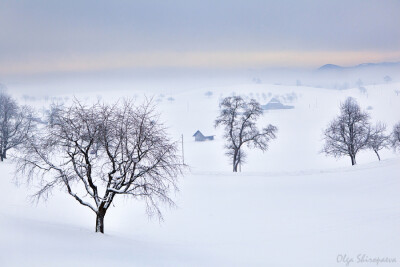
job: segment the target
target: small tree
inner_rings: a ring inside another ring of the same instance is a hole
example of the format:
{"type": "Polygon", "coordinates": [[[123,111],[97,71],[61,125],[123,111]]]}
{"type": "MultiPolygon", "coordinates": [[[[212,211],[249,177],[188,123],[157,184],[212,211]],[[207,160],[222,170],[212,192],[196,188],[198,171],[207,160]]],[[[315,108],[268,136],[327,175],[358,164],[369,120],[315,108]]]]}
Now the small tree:
{"type": "Polygon", "coordinates": [[[386,135],[385,133],[386,129],[386,125],[380,122],[378,122],[375,126],[371,128],[370,139],[369,137],[368,145],[376,154],[378,158],[379,162],[381,160],[380,156],[378,152],[381,150],[390,146],[390,136],[386,135]]]}
{"type": "Polygon", "coordinates": [[[205,97],[206,95],[209,99],[213,94],[213,92],[212,91],[208,91],[205,93],[205,97]]]}
{"type": "Polygon", "coordinates": [[[393,127],[393,131],[391,136],[392,140],[392,145],[395,150],[400,149],[400,122],[399,122],[393,127]]]}
{"type": "Polygon", "coordinates": [[[263,151],[267,151],[269,141],[276,138],[277,127],[269,125],[261,130],[258,129],[256,125],[257,120],[263,113],[261,106],[256,100],[252,99],[247,103],[241,96],[233,96],[224,98],[220,105],[220,114],[215,122],[215,127],[224,126],[225,132],[224,136],[227,140],[225,147],[227,150],[226,154],[232,159],[233,168],[233,172],[237,172],[239,164],[241,164],[246,156],[243,150],[244,144],[251,148],[257,148],[263,151]]]}
{"type": "Polygon", "coordinates": [[[64,106],[63,104],[55,103],[53,102],[50,106],[49,110],[47,110],[46,115],[46,121],[51,127],[60,122],[57,122],[57,121],[59,113],[60,112],[62,111],[64,106]]]}
{"type": "Polygon", "coordinates": [[[131,101],[124,101],[122,107],[116,104],[112,106],[96,104],[91,106],[85,106],[76,101],[70,108],[61,107],[55,114],[56,118],[53,125],[48,125],[25,145],[17,162],[17,173],[31,181],[37,181],[41,189],[34,195],[37,199],[45,197],[56,187],[61,187],[79,203],[93,211],[96,215],[96,232],[104,233],[104,218],[113,201],[116,196],[129,196],[135,199],[141,199],[146,202],[149,215],[156,214],[163,218],[158,205],[162,202],[172,205],[174,204],[168,194],[171,189],[177,190],[176,178],[182,171],[183,166],[177,152],[176,143],[171,141],[167,136],[164,126],[160,123],[152,105],[148,103],[135,107],[131,101]]]}
{"type": "Polygon", "coordinates": [[[360,150],[368,148],[370,133],[369,114],[365,112],[361,111],[360,107],[354,98],[348,97],[345,102],[340,105],[341,113],[337,118],[332,121],[324,132],[324,136],[325,144],[322,150],[326,155],[331,155],[335,157],[339,157],[347,155],[351,158],[352,165],[356,165],[356,155],[360,150]]]}
{"type": "Polygon", "coordinates": [[[384,80],[387,84],[388,83],[392,81],[392,78],[388,75],[387,74],[384,78],[384,80]]]}
{"type": "Polygon", "coordinates": [[[31,109],[26,106],[19,107],[17,103],[11,96],[4,92],[0,92],[0,160],[2,161],[7,158],[7,154],[8,150],[15,148],[20,145],[26,140],[28,135],[32,132],[34,128],[33,117],[33,113],[31,109]]]}
{"type": "Polygon", "coordinates": [[[361,94],[367,94],[367,89],[365,87],[361,86],[360,88],[359,86],[359,90],[361,94]]]}
{"type": "Polygon", "coordinates": [[[356,83],[357,87],[359,88],[363,86],[363,81],[359,78],[356,83]]]}

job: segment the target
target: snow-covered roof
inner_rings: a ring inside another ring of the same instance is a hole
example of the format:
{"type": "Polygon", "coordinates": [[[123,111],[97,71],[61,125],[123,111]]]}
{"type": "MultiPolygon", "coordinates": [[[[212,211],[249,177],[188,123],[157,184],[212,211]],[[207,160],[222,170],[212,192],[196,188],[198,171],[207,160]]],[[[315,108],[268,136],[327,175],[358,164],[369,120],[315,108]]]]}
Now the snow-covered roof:
{"type": "Polygon", "coordinates": [[[281,104],[282,103],[278,100],[280,99],[274,98],[273,98],[268,102],[271,103],[277,103],[281,104]]]}
{"type": "Polygon", "coordinates": [[[275,98],[272,98],[267,104],[262,106],[262,107],[264,110],[279,109],[293,109],[294,107],[295,106],[286,105],[282,104],[279,99],[275,98]]]}
{"type": "Polygon", "coordinates": [[[194,137],[199,135],[204,137],[204,136],[198,129],[193,136],[194,137]]]}

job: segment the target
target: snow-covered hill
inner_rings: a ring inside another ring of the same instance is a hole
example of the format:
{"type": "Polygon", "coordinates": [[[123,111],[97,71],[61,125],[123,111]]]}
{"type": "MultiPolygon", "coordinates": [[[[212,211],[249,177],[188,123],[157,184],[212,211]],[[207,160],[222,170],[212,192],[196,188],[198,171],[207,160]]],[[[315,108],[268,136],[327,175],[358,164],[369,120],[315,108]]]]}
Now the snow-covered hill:
{"type": "MultiPolygon", "coordinates": [[[[374,152],[366,151],[359,155],[357,166],[351,167],[348,158],[336,160],[319,153],[322,146],[322,130],[338,112],[339,103],[349,96],[356,97],[364,109],[368,107],[373,121],[382,120],[390,129],[400,118],[400,97],[393,91],[400,88],[400,84],[367,86],[367,95],[356,89],[341,91],[304,87],[296,87],[259,84],[171,91],[167,93],[161,90],[99,92],[95,95],[83,92],[75,96],[90,101],[101,98],[106,101],[112,101],[122,96],[137,96],[139,101],[144,94],[153,97],[174,139],[184,136],[185,161],[191,169],[180,181],[180,191],[175,197],[177,208],[164,210],[165,222],[159,223],[157,219],[148,220],[142,203],[118,198],[105,219],[105,236],[94,233],[95,216],[86,208],[77,204],[73,199],[62,191],[55,191],[48,201],[31,204],[28,197],[34,190],[22,183],[18,188],[14,183],[24,181],[23,177],[13,180],[13,164],[9,161],[0,164],[0,188],[0,266],[319,266],[345,266],[344,256],[355,261],[349,266],[356,266],[358,254],[371,258],[397,258],[397,263],[386,266],[398,266],[400,259],[400,193],[400,156],[389,149],[382,152],[382,161],[378,162],[374,152]],[[282,102],[295,106],[295,109],[267,111],[259,124],[271,123],[279,127],[278,138],[272,142],[268,152],[249,151],[248,160],[241,173],[233,174],[223,150],[222,130],[213,128],[213,122],[218,113],[218,104],[221,97],[237,94],[258,99],[264,105],[273,97],[278,97],[282,102]],[[207,135],[215,135],[215,141],[195,142],[192,136],[198,129],[207,135]]],[[[39,107],[48,103],[43,99],[32,102],[28,102],[39,107]]],[[[361,266],[377,266],[372,263],[361,266]]]]}

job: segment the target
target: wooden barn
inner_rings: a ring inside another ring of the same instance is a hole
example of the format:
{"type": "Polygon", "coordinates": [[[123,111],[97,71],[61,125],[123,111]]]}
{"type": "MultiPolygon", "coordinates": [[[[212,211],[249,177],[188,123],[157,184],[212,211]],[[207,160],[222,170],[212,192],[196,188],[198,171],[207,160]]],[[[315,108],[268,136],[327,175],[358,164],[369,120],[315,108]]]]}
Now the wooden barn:
{"type": "Polygon", "coordinates": [[[272,98],[268,104],[260,106],[265,110],[269,110],[284,109],[293,109],[294,107],[295,106],[286,105],[282,104],[277,98],[272,98]]]}
{"type": "Polygon", "coordinates": [[[195,137],[195,141],[199,141],[202,142],[200,141],[214,140],[214,136],[204,136],[199,130],[192,136],[195,137]]]}

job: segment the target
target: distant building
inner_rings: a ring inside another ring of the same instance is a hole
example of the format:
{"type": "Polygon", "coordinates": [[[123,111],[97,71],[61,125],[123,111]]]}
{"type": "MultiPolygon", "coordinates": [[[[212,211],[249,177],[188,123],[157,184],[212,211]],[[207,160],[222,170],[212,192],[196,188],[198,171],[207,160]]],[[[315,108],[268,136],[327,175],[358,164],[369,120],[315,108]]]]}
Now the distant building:
{"type": "Polygon", "coordinates": [[[192,136],[195,137],[195,141],[201,141],[214,140],[214,136],[204,136],[199,130],[192,136]]]}
{"type": "Polygon", "coordinates": [[[293,109],[294,107],[295,106],[286,105],[282,104],[277,98],[273,98],[265,105],[260,106],[265,110],[269,110],[284,109],[293,109]]]}

